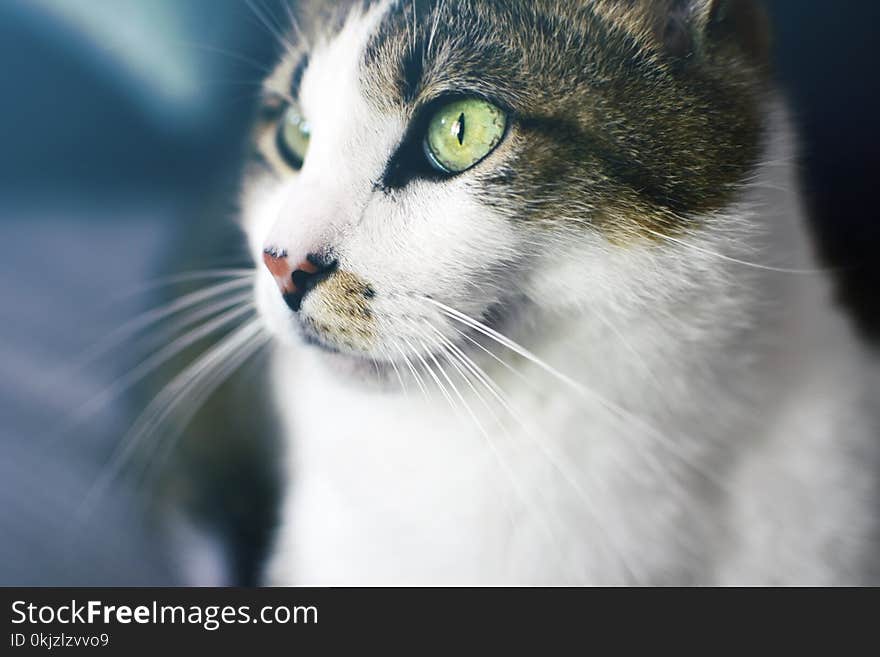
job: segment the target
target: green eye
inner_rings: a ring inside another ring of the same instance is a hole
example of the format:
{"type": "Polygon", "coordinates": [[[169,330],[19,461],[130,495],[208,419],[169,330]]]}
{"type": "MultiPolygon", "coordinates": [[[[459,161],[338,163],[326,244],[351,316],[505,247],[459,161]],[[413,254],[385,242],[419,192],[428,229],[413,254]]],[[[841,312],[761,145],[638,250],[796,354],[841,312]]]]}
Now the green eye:
{"type": "Polygon", "coordinates": [[[439,171],[450,174],[460,173],[469,169],[485,158],[498,146],[505,134],[507,118],[502,110],[491,103],[478,99],[465,99],[453,102],[440,108],[430,121],[424,143],[424,150],[432,166],[439,171]]]}
{"type": "Polygon", "coordinates": [[[278,145],[282,155],[289,164],[296,169],[301,168],[307,153],[311,134],[310,126],[296,107],[291,106],[286,111],[281,120],[278,130],[278,145]]]}

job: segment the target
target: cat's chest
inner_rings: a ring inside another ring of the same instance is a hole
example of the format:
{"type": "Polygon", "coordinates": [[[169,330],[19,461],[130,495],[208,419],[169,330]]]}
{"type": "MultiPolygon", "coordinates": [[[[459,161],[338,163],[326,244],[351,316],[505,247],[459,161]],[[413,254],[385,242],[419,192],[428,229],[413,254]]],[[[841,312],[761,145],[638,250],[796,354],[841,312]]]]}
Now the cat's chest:
{"type": "MultiPolygon", "coordinates": [[[[554,405],[554,395],[515,387],[512,381],[499,381],[505,388],[504,405],[485,391],[465,388],[443,392],[435,385],[425,392],[416,387],[399,394],[369,392],[326,379],[292,397],[282,394],[282,408],[288,429],[289,487],[281,544],[289,543],[296,557],[285,560],[286,567],[309,573],[319,581],[409,581],[509,583],[512,572],[525,583],[562,581],[574,577],[587,577],[582,565],[587,562],[613,571],[617,564],[600,556],[610,550],[604,541],[591,541],[601,487],[607,484],[591,475],[597,466],[612,475],[601,440],[586,440],[601,425],[554,405]]],[[[295,572],[282,576],[289,581],[299,581],[295,572]]]]}
{"type": "MultiPolygon", "coordinates": [[[[292,465],[320,470],[362,499],[398,494],[407,499],[446,497],[477,482],[484,489],[489,481],[502,477],[507,462],[516,459],[525,442],[536,439],[535,419],[546,415],[547,401],[543,396],[514,389],[505,393],[503,400],[488,389],[440,379],[444,386],[427,380],[421,385],[410,383],[406,390],[391,392],[364,389],[329,375],[281,404],[289,434],[292,465]]],[[[540,430],[543,435],[561,433],[568,420],[557,413],[551,426],[545,423],[540,430]]],[[[313,371],[309,376],[314,380],[321,375],[313,371]]]]}

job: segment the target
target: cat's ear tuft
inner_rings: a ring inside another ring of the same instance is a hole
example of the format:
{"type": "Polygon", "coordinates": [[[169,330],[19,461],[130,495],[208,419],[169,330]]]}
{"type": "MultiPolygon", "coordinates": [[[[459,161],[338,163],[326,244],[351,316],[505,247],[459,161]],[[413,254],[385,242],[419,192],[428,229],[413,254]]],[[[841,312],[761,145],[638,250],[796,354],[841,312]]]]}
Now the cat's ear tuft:
{"type": "Polygon", "coordinates": [[[683,59],[705,54],[718,47],[733,47],[757,63],[764,63],[769,55],[769,25],[766,15],[757,0],[595,0],[594,11],[626,30],[639,40],[661,50],[670,57],[683,59]]]}
{"type": "Polygon", "coordinates": [[[694,37],[696,48],[707,50],[720,46],[731,46],[738,49],[747,57],[757,63],[764,64],[769,57],[771,44],[769,18],[758,0],[674,0],[670,12],[681,16],[671,18],[680,25],[683,19],[691,23],[690,30],[694,37]]]}
{"type": "Polygon", "coordinates": [[[661,10],[653,17],[653,35],[655,40],[661,43],[665,52],[673,57],[682,58],[689,56],[695,51],[698,41],[698,28],[694,25],[697,21],[692,1],[684,0],[673,0],[672,5],[661,10]]]}

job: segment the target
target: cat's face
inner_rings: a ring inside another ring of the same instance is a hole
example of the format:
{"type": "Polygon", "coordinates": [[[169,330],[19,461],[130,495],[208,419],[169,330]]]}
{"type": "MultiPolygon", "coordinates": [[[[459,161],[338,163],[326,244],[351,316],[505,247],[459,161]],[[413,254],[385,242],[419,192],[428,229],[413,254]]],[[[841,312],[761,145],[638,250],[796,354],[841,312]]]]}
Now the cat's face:
{"type": "Polygon", "coordinates": [[[758,13],[744,0],[605,0],[494,2],[482,0],[326,3],[326,8],[302,8],[302,23],[291,35],[291,47],[265,86],[264,103],[255,131],[255,155],[243,190],[243,220],[255,259],[265,263],[257,283],[258,306],[272,331],[283,340],[305,341],[352,364],[412,360],[465,343],[455,311],[491,324],[522,316],[540,319],[597,308],[635,306],[675,292],[682,273],[664,275],[664,250],[671,248],[661,237],[705,230],[706,219],[723,211],[748,179],[761,148],[763,76],[760,65],[763,44],[755,35],[758,13]]]}

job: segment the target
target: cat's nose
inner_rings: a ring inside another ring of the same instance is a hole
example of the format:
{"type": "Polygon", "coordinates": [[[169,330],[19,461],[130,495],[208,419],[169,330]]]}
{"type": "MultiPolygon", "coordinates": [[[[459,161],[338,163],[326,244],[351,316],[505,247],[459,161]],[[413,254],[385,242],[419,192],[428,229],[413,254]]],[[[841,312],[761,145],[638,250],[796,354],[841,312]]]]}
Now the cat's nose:
{"type": "Polygon", "coordinates": [[[337,266],[337,262],[332,258],[318,254],[309,254],[295,266],[291,265],[287,252],[274,249],[265,249],[263,256],[264,263],[275,279],[286,303],[294,311],[299,311],[303,300],[307,294],[323,280],[332,274],[337,266]]]}

